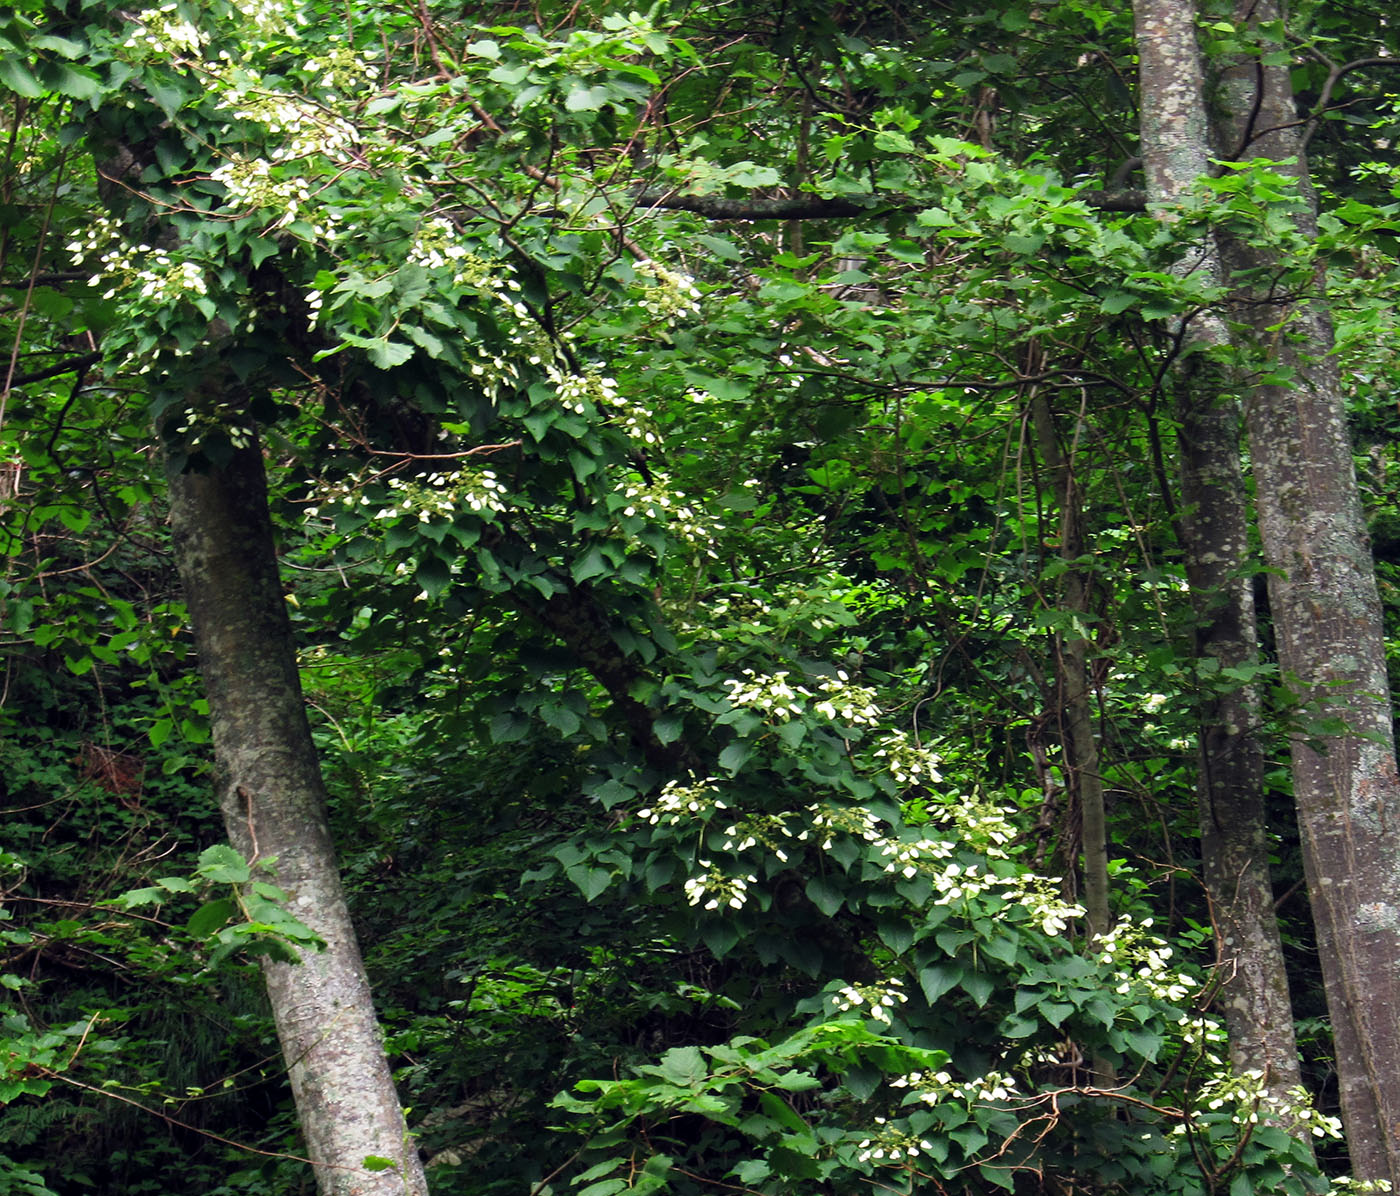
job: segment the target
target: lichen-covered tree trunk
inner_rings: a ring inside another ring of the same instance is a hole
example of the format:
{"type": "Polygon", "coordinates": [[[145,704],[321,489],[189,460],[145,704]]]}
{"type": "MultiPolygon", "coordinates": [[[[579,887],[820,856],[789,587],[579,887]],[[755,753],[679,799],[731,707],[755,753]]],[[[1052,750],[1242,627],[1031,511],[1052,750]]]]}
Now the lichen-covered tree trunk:
{"type": "Polygon", "coordinates": [[[201,473],[168,469],[175,555],[190,611],[212,721],[220,800],[230,840],[246,857],[274,861],[276,883],[289,894],[291,911],[325,940],[324,950],[304,953],[300,964],[268,962],[263,969],[303,1132],[321,1196],[418,1196],[428,1190],[388,1069],[355,934],[346,908],[327,820],[325,789],[306,718],[293,641],[277,568],[261,451],[256,443],[235,451],[228,463],[201,473]],[[378,1172],[364,1167],[369,1157],[393,1162],[378,1172]]]}
{"type": "MultiPolygon", "coordinates": [[[[1172,376],[1178,421],[1178,463],[1184,507],[1178,525],[1195,616],[1195,659],[1215,664],[1199,702],[1198,798],[1204,880],[1211,902],[1217,941],[1217,972],[1234,1068],[1261,1072],[1269,1093],[1286,1102],[1301,1081],[1289,991],[1271,884],[1262,750],[1258,737],[1259,705],[1256,687],[1243,680],[1229,680],[1231,670],[1248,670],[1257,663],[1257,631],[1249,571],[1249,502],[1240,460],[1241,415],[1223,368],[1206,354],[1229,344],[1229,333],[1219,315],[1207,312],[1177,326],[1178,356],[1172,376]]],[[[1165,206],[1184,199],[1209,168],[1209,133],[1193,0],[1135,0],[1135,17],[1141,93],[1141,151],[1149,203],[1165,206]]],[[[1219,282],[1221,267],[1213,238],[1184,246],[1180,269],[1203,273],[1209,282],[1219,282]]]]}
{"type": "MultiPolygon", "coordinates": [[[[1223,245],[1227,265],[1242,278],[1240,316],[1252,326],[1259,348],[1272,354],[1271,370],[1292,375],[1289,382],[1256,387],[1247,398],[1246,413],[1259,523],[1282,667],[1305,705],[1303,717],[1318,729],[1293,737],[1292,772],[1309,887],[1333,1032],[1343,1115],[1354,1174],[1365,1181],[1387,1179],[1400,1190],[1400,805],[1380,605],[1354,468],[1329,311],[1319,302],[1268,292],[1255,280],[1274,276],[1281,264],[1273,250],[1230,238],[1223,245]]],[[[1316,200],[1310,186],[1288,66],[1252,58],[1227,65],[1221,76],[1219,152],[1226,160],[1266,159],[1296,179],[1302,201],[1295,220],[1305,235],[1315,230],[1316,200]]],[[[1281,16],[1274,0],[1238,0],[1235,20],[1241,27],[1267,25],[1281,16]]]]}

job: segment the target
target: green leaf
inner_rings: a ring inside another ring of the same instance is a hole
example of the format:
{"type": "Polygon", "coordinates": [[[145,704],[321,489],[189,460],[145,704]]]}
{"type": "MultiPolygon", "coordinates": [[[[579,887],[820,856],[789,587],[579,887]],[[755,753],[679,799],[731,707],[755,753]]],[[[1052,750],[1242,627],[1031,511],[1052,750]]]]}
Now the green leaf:
{"type": "Polygon", "coordinates": [[[833,917],[839,911],[844,903],[844,895],[821,876],[815,876],[810,879],[805,887],[806,895],[826,917],[833,917]]]}
{"type": "Polygon", "coordinates": [[[605,556],[600,546],[594,545],[587,550],[584,555],[571,565],[571,574],[575,582],[582,583],[598,576],[604,575],[612,570],[611,564],[605,556]]]}
{"type": "Polygon", "coordinates": [[[435,555],[426,555],[419,561],[415,574],[415,580],[429,596],[434,598],[440,595],[450,582],[451,574],[447,563],[435,555]]]}
{"type": "Polygon", "coordinates": [[[157,879],[156,884],[172,893],[189,893],[195,891],[195,885],[188,878],[180,877],[166,877],[157,879]]]}
{"type": "Polygon", "coordinates": [[[45,84],[53,90],[79,100],[91,100],[103,90],[100,78],[88,68],[61,62],[48,62],[42,70],[42,77],[45,84]]]}
{"type": "Polygon", "coordinates": [[[401,342],[391,341],[386,337],[370,342],[366,346],[370,360],[378,368],[388,370],[407,361],[413,356],[413,346],[401,342]]]}
{"type": "Polygon", "coordinates": [[[251,869],[240,853],[227,844],[216,844],[204,850],[199,856],[198,873],[207,879],[217,883],[244,884],[250,879],[251,869]]]}
{"type": "Polygon", "coordinates": [[[931,1005],[961,981],[964,973],[962,965],[950,962],[935,964],[921,969],[918,974],[919,981],[927,999],[931,1005]]]}
{"type": "Polygon", "coordinates": [[[4,54],[0,54],[0,82],[17,94],[25,98],[36,99],[43,97],[44,90],[27,66],[17,58],[4,54]]]}
{"type": "Polygon", "coordinates": [[[572,112],[597,110],[609,101],[610,89],[604,85],[576,84],[568,93],[565,99],[565,108],[572,112]]]}
{"type": "Polygon", "coordinates": [[[694,1046],[684,1046],[670,1049],[662,1057],[660,1063],[660,1073],[670,1082],[679,1086],[692,1087],[698,1085],[705,1077],[707,1070],[704,1058],[700,1050],[694,1046]]]}
{"type": "Polygon", "coordinates": [[[729,919],[707,921],[701,929],[701,939],[716,959],[723,959],[739,942],[739,930],[729,919]]]}
{"type": "Polygon", "coordinates": [[[364,1169],[371,1172],[381,1172],[397,1168],[397,1164],[391,1159],[382,1156],[370,1155],[364,1157],[361,1164],[364,1169]]]}
{"type": "Polygon", "coordinates": [[[566,874],[582,893],[586,901],[591,903],[608,888],[614,875],[610,869],[578,865],[566,869],[566,874]]]}
{"type": "Polygon", "coordinates": [[[995,984],[992,977],[980,972],[965,972],[960,982],[962,987],[972,998],[978,1007],[985,1007],[995,988],[995,984]]]}
{"type": "Polygon", "coordinates": [[[751,743],[745,740],[737,740],[724,748],[719,755],[718,763],[732,775],[737,774],[752,755],[753,747],[751,743]]]}
{"type": "Polygon", "coordinates": [[[197,939],[205,939],[227,924],[237,912],[238,907],[233,900],[224,898],[206,903],[187,920],[185,928],[188,934],[197,939]]]}

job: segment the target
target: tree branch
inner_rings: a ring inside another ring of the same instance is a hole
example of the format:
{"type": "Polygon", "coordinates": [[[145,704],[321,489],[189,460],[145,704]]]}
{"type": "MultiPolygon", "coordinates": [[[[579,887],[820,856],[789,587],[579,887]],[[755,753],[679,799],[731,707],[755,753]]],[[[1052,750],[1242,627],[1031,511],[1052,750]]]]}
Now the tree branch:
{"type": "MultiPolygon", "coordinates": [[[[638,208],[654,210],[685,211],[718,220],[756,221],[771,220],[831,219],[914,211],[928,205],[904,195],[869,196],[870,203],[848,197],[805,194],[796,196],[739,199],[716,195],[689,195],[659,191],[644,191],[637,195],[638,208]]],[[[1137,212],[1146,210],[1145,193],[1139,190],[1115,190],[1083,190],[1075,196],[1090,206],[1105,211],[1137,212]]]]}
{"type": "Polygon", "coordinates": [[[84,371],[101,360],[102,356],[101,352],[93,352],[64,360],[46,368],[21,375],[15,375],[10,381],[11,388],[71,373],[84,371]]]}

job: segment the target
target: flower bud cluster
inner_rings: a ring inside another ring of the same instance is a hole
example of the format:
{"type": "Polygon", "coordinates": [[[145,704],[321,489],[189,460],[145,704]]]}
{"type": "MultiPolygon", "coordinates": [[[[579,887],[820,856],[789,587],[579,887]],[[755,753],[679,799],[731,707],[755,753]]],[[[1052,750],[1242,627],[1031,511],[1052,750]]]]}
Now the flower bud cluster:
{"type": "Polygon", "coordinates": [[[1151,918],[1135,923],[1125,916],[1106,934],[1100,937],[1093,946],[1099,963],[1118,967],[1116,993],[1127,994],[1135,984],[1141,984],[1154,997],[1171,1002],[1183,1001],[1200,985],[1190,974],[1173,971],[1168,963],[1174,951],[1165,941],[1148,933],[1153,923],[1151,918]]]}
{"type": "Polygon", "coordinates": [[[711,527],[686,500],[686,496],[681,491],[669,491],[659,478],[650,486],[630,484],[621,493],[627,504],[620,513],[629,518],[639,515],[662,524],[675,539],[713,559],[717,556],[711,527]]]}
{"type": "Polygon", "coordinates": [[[941,761],[941,757],[930,749],[916,743],[906,732],[896,731],[882,737],[878,742],[874,757],[883,761],[883,765],[898,784],[905,787],[933,784],[943,780],[937,766],[941,761]]]}
{"type": "Polygon", "coordinates": [[[760,845],[771,851],[780,862],[787,863],[789,858],[784,840],[793,838],[791,830],[787,827],[785,818],[781,815],[753,814],[739,819],[724,830],[725,837],[721,849],[738,853],[760,845]]]}
{"type": "Polygon", "coordinates": [[[934,1149],[933,1143],[888,1125],[887,1118],[875,1117],[876,1137],[863,1139],[859,1142],[857,1160],[862,1163],[872,1162],[886,1165],[902,1163],[918,1159],[923,1152],[928,1152],[934,1149]]]}
{"type": "MultiPolygon", "coordinates": [[[[1271,1122],[1288,1126],[1295,1132],[1306,1131],[1316,1138],[1342,1139],[1342,1126],[1339,1118],[1320,1113],[1313,1107],[1306,1089],[1295,1087],[1284,1100],[1269,1091],[1262,1071],[1251,1069],[1222,1077],[1204,1085],[1197,1097],[1192,1114],[1197,1119],[1203,1114],[1229,1109],[1232,1122],[1242,1127],[1271,1122]]],[[[1187,1133],[1189,1127],[1184,1123],[1175,1128],[1177,1133],[1187,1133]]]]}
{"type": "MultiPolygon", "coordinates": [[[[420,481],[397,478],[390,478],[387,485],[394,493],[394,501],[379,508],[374,517],[378,520],[396,519],[408,515],[416,515],[420,522],[429,523],[436,517],[451,519],[464,508],[486,516],[507,510],[507,491],[492,470],[461,470],[454,474],[433,473],[420,481]]],[[[361,495],[360,504],[366,504],[371,500],[361,495]]],[[[308,517],[315,516],[316,510],[312,508],[307,511],[308,517]]]]}
{"type": "Polygon", "coordinates": [[[882,716],[882,711],[875,701],[876,691],[872,688],[850,684],[847,672],[838,669],[834,678],[823,679],[817,688],[824,697],[813,706],[814,710],[833,721],[842,721],[851,725],[877,726],[882,716]]]}
{"type": "Polygon", "coordinates": [[[971,1105],[978,1102],[1014,1100],[1020,1097],[1017,1082],[1011,1075],[997,1071],[991,1071],[982,1076],[956,1084],[948,1071],[914,1072],[891,1081],[890,1087],[906,1089],[920,1101],[929,1105],[938,1105],[950,1100],[971,1105]]]}
{"type": "Polygon", "coordinates": [[[161,56],[187,54],[201,55],[208,41],[207,35],[179,13],[179,5],[171,1],[158,8],[146,9],[128,19],[133,30],[122,44],[124,48],[153,53],[161,56]]]}
{"type": "Polygon", "coordinates": [[[848,985],[838,990],[831,999],[837,1012],[859,1010],[872,1020],[888,1024],[897,1005],[908,1003],[909,997],[903,990],[903,982],[897,977],[882,984],[860,985],[848,985]]]}
{"type": "Polygon", "coordinates": [[[812,697],[809,689],[789,683],[790,672],[785,670],[770,675],[757,673],[751,669],[744,669],[743,680],[727,679],[723,683],[729,691],[727,696],[731,706],[751,709],[772,721],[785,722],[804,711],[804,699],[812,697]]]}
{"type": "Polygon", "coordinates": [[[665,825],[672,826],[706,818],[712,811],[727,809],[726,803],[720,798],[716,778],[708,777],[703,780],[692,779],[688,785],[674,781],[668,782],[651,806],[637,811],[638,816],[653,826],[665,825]]]}
{"type": "Polygon", "coordinates": [[[748,884],[757,882],[757,876],[752,874],[743,877],[727,876],[708,860],[700,859],[698,863],[700,867],[707,870],[704,876],[687,878],[683,886],[689,902],[693,906],[703,904],[704,910],[715,911],[723,905],[736,910],[742,908],[748,899],[748,884]]]}
{"type": "Polygon", "coordinates": [[[637,266],[638,273],[651,278],[651,284],[642,295],[639,305],[642,309],[669,322],[699,313],[701,294],[690,276],[675,272],[653,261],[645,261],[637,266]]]}

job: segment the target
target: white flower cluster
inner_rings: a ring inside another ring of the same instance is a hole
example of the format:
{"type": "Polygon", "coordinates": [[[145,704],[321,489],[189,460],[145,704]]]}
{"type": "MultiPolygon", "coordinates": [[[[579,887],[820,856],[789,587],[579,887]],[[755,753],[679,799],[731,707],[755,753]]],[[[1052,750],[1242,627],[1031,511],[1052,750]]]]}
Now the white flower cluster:
{"type": "Polygon", "coordinates": [[[235,6],[252,25],[262,33],[279,34],[294,34],[301,21],[301,15],[295,5],[287,0],[235,0],[235,6]]]}
{"type": "MultiPolygon", "coordinates": [[[[450,519],[464,507],[487,516],[507,509],[507,491],[493,471],[483,469],[452,474],[432,473],[420,482],[391,477],[387,485],[395,494],[394,501],[379,508],[375,513],[375,519],[386,520],[415,514],[420,522],[427,523],[435,517],[450,519]]],[[[368,505],[371,499],[362,495],[359,500],[360,505],[368,505]]],[[[307,508],[307,518],[315,517],[316,508],[307,508]]]]}
{"type": "MultiPolygon", "coordinates": [[[[271,175],[273,164],[267,160],[235,156],[211,172],[211,178],[225,186],[230,198],[249,209],[272,209],[278,213],[270,227],[281,228],[304,216],[302,206],[312,199],[311,184],[306,178],[298,176],[281,178],[271,175]]],[[[319,213],[320,223],[312,225],[317,238],[328,239],[339,221],[332,213],[319,213]]]]}
{"type": "Polygon", "coordinates": [[[1020,1096],[1015,1078],[995,1070],[969,1081],[955,1084],[947,1071],[932,1072],[913,1072],[891,1081],[890,1087],[907,1089],[917,1094],[919,1100],[930,1105],[937,1105],[950,1100],[971,1104],[979,1102],[1012,1100],[1020,1096]]]}
{"type": "Polygon", "coordinates": [[[708,777],[703,780],[692,779],[688,785],[673,781],[667,782],[653,804],[637,811],[638,816],[653,826],[675,825],[705,816],[716,810],[728,809],[727,805],[719,796],[716,777],[708,777]]]}
{"type": "Polygon", "coordinates": [[[652,283],[643,294],[639,304],[642,309],[669,322],[699,313],[701,295],[692,277],[675,272],[653,261],[646,261],[637,265],[638,272],[650,277],[652,283]]]}
{"type": "Polygon", "coordinates": [[[769,675],[761,675],[750,669],[744,669],[743,674],[744,680],[728,679],[723,683],[729,691],[728,699],[732,706],[749,708],[773,720],[784,722],[804,711],[803,699],[813,696],[805,687],[791,685],[788,680],[790,673],[785,670],[769,675]]]}
{"type": "Polygon", "coordinates": [[[714,536],[711,527],[686,500],[684,493],[667,489],[659,477],[651,487],[629,484],[621,493],[627,505],[620,510],[625,517],[641,516],[662,523],[673,537],[697,552],[701,552],[713,559],[717,558],[714,536]]]}
{"type": "Polygon", "coordinates": [[[697,861],[701,868],[708,869],[704,876],[688,878],[684,884],[684,890],[691,905],[700,905],[703,900],[703,909],[712,911],[719,909],[722,904],[737,910],[743,907],[747,900],[748,883],[757,883],[757,875],[750,874],[745,877],[731,877],[714,867],[709,860],[701,859],[697,861]]]}
{"type": "Polygon", "coordinates": [[[980,848],[993,858],[1007,858],[1007,852],[1003,849],[1017,837],[1018,832],[1005,809],[990,802],[970,800],[954,804],[952,811],[952,820],[962,833],[961,837],[967,842],[980,848]]]}
{"type": "Polygon", "coordinates": [[[928,870],[932,861],[948,860],[954,849],[954,845],[948,842],[934,839],[922,839],[915,842],[904,842],[888,838],[881,846],[881,852],[889,861],[884,868],[885,873],[901,874],[907,879],[912,879],[921,871],[928,870]]]}
{"type": "Polygon", "coordinates": [[[934,1150],[933,1144],[926,1139],[922,1139],[889,1126],[885,1117],[875,1117],[877,1138],[863,1138],[859,1144],[858,1161],[862,1163],[870,1162],[894,1164],[915,1160],[924,1152],[934,1150]]]}
{"type": "Polygon", "coordinates": [[[288,162],[314,156],[341,158],[360,140],[355,126],[311,100],[284,92],[262,89],[260,75],[255,71],[248,71],[236,83],[227,68],[215,73],[222,76],[228,105],[237,119],[257,122],[273,135],[270,156],[274,162],[288,162]]]}
{"type": "Polygon", "coordinates": [[[68,243],[66,248],[74,265],[83,265],[100,249],[100,270],[89,279],[88,286],[96,287],[106,281],[108,285],[102,297],[109,300],[128,287],[138,287],[137,297],[163,305],[187,296],[207,296],[209,287],[203,270],[195,261],[175,261],[167,251],[144,244],[132,246],[112,243],[120,236],[116,227],[107,217],[97,219],[84,238],[68,243]]]}
{"type": "Polygon", "coordinates": [[[876,691],[872,688],[850,684],[847,672],[838,669],[835,677],[823,679],[818,688],[823,697],[813,706],[817,712],[834,721],[844,721],[848,725],[877,726],[883,713],[875,702],[876,691]]]}
{"type": "Polygon", "coordinates": [[[248,420],[247,413],[237,403],[225,401],[208,402],[200,407],[184,409],[177,423],[173,416],[169,422],[175,434],[184,439],[189,447],[197,447],[205,434],[217,430],[223,432],[234,447],[242,449],[248,447],[255,437],[255,428],[248,420]]]}
{"type": "MultiPolygon", "coordinates": [[[[430,217],[419,227],[406,259],[428,269],[437,270],[451,267],[453,271],[452,286],[495,293],[504,299],[516,318],[526,318],[529,312],[512,294],[521,290],[519,280],[501,274],[501,264],[480,255],[463,242],[457,229],[450,221],[441,217],[430,217]]],[[[551,369],[551,379],[559,372],[551,369]]]]}
{"type": "Polygon", "coordinates": [[[1174,951],[1164,940],[1148,934],[1153,919],[1145,919],[1135,924],[1126,915],[1108,932],[1093,944],[1099,963],[1118,966],[1116,993],[1127,994],[1136,982],[1141,984],[1155,997],[1172,1003],[1186,999],[1199,984],[1189,974],[1172,971],[1168,963],[1174,951]]]}
{"type": "Polygon", "coordinates": [[[755,814],[740,819],[724,830],[725,839],[722,844],[723,850],[742,852],[759,845],[771,850],[779,862],[788,862],[788,854],[782,840],[792,838],[792,831],[787,827],[784,817],[779,815],[755,814]]]}
{"type": "Polygon", "coordinates": [[[891,1021],[892,1012],[897,1005],[907,1003],[908,999],[900,979],[889,979],[884,985],[848,985],[837,991],[833,998],[833,1005],[838,1012],[859,1010],[872,1020],[888,1025],[891,1021]]]}
{"type": "Polygon", "coordinates": [[[602,376],[594,367],[581,373],[566,372],[551,365],[548,369],[549,378],[554,384],[556,396],[566,409],[581,415],[588,413],[590,404],[610,405],[616,402],[618,392],[616,379],[602,376]]]}
{"type": "Polygon", "coordinates": [[[208,37],[187,19],[179,14],[179,6],[172,1],[158,8],[146,9],[129,19],[135,28],[123,43],[124,48],[152,51],[159,55],[174,54],[201,54],[208,41],[208,37]]]}
{"type": "Polygon", "coordinates": [[[338,45],[328,50],[325,54],[308,58],[301,66],[305,75],[315,78],[321,87],[346,94],[354,94],[363,90],[366,84],[375,84],[380,76],[380,66],[357,56],[352,48],[347,45],[338,45]]]}
{"type": "Polygon", "coordinates": [[[650,409],[644,405],[634,403],[620,395],[613,395],[612,404],[617,410],[616,418],[622,430],[630,439],[646,446],[657,446],[662,442],[650,409]]]}
{"type": "Polygon", "coordinates": [[[1066,903],[1060,895],[1061,878],[1021,873],[1013,877],[1002,881],[1004,896],[1027,911],[1033,919],[1039,922],[1043,933],[1052,938],[1067,930],[1070,920],[1085,917],[1087,912],[1082,905],[1066,903]]]}
{"type": "MultiPolygon", "coordinates": [[[[489,392],[519,385],[522,379],[521,362],[536,365],[542,361],[545,350],[541,347],[542,333],[521,328],[507,338],[507,346],[503,353],[484,355],[471,363],[469,369],[472,376],[480,381],[484,389],[489,392]]],[[[506,299],[512,314],[523,318],[528,314],[519,302],[506,299]]]]}
{"type": "MultiPolygon", "coordinates": [[[[1214,1112],[1230,1107],[1232,1122],[1243,1127],[1272,1121],[1299,1130],[1306,1129],[1313,1137],[1342,1139],[1342,1125],[1339,1118],[1323,1114],[1314,1109],[1306,1089],[1297,1086],[1287,1094],[1288,1099],[1282,1100],[1269,1092],[1262,1071],[1251,1069],[1215,1080],[1205,1085],[1197,1097],[1192,1116],[1198,1117],[1204,1112],[1214,1112]]],[[[1184,1123],[1174,1128],[1177,1134],[1186,1134],[1189,1127],[1184,1123]]]]}
{"type": "Polygon", "coordinates": [[[810,837],[817,840],[822,850],[831,850],[836,834],[849,834],[873,843],[885,838],[877,816],[864,807],[824,807],[814,803],[806,809],[812,818],[810,828],[799,832],[798,841],[805,841],[810,837]]]}
{"type": "Polygon", "coordinates": [[[1001,879],[983,870],[976,864],[963,865],[954,861],[931,873],[930,878],[939,895],[933,904],[940,905],[949,905],[958,900],[964,900],[1001,885],[1001,879]]]}
{"type": "Polygon", "coordinates": [[[873,755],[876,759],[883,760],[884,766],[897,783],[903,786],[931,784],[939,782],[942,778],[937,766],[941,761],[941,757],[930,749],[915,743],[905,731],[895,731],[881,738],[873,755]]]}

